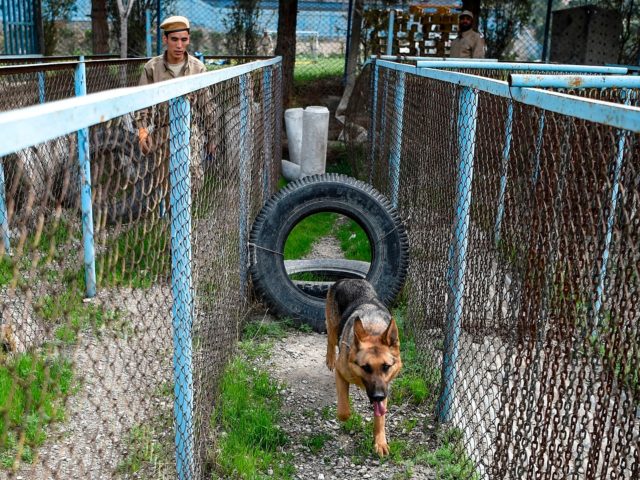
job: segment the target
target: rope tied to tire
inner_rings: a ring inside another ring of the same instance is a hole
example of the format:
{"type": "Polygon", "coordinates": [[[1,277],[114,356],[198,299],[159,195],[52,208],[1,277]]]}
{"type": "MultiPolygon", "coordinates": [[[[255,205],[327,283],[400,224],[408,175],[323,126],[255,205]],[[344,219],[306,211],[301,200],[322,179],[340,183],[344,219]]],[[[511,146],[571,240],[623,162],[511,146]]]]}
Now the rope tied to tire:
{"type": "Polygon", "coordinates": [[[398,294],[405,280],[408,263],[408,241],[404,225],[397,211],[383,195],[368,184],[344,175],[326,174],[307,177],[291,183],[271,197],[265,204],[253,223],[248,244],[252,252],[250,270],[254,289],[258,295],[275,314],[308,324],[315,330],[321,332],[325,331],[323,296],[307,293],[291,281],[285,268],[283,252],[287,237],[295,225],[308,216],[324,211],[339,213],[351,218],[363,229],[372,244],[372,257],[366,279],[371,283],[383,302],[390,304],[398,294]]]}

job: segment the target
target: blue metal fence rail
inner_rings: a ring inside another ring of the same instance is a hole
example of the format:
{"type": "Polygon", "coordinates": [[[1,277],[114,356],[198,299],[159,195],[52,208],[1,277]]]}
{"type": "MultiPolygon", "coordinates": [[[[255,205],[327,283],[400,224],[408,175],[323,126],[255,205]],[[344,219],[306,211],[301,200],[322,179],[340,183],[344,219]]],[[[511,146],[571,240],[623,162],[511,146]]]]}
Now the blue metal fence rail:
{"type": "MultiPolygon", "coordinates": [[[[268,60],[261,60],[200,75],[181,78],[164,82],[161,89],[156,85],[126,88],[85,95],[84,61],[77,65],[76,90],[78,97],[7,112],[0,113],[0,157],[67,134],[78,132],[78,150],[81,167],[80,184],[82,195],[82,210],[87,296],[95,295],[95,254],[92,219],[90,161],[87,134],[89,127],[163,102],[170,102],[170,198],[172,215],[171,232],[171,277],[173,299],[174,379],[175,396],[174,401],[175,446],[178,479],[191,479],[194,474],[194,431],[193,410],[194,406],[192,352],[193,294],[191,236],[191,207],[189,118],[191,109],[185,95],[230,79],[239,78],[242,85],[246,85],[249,72],[279,65],[281,57],[268,60]]],[[[10,242],[5,196],[4,172],[0,167],[0,233],[2,237],[0,253],[9,252],[10,242]]],[[[246,92],[241,92],[243,142],[247,141],[249,104],[246,92]]],[[[248,215],[248,187],[245,186],[240,200],[243,214],[248,215]]],[[[246,165],[249,147],[242,144],[241,169],[248,170],[246,165]]],[[[242,261],[239,267],[244,289],[246,280],[246,264],[242,261]]],[[[241,235],[240,258],[246,258],[245,246],[241,235]]],[[[241,225],[246,229],[248,219],[240,217],[241,225]]],[[[241,177],[241,190],[246,179],[241,177]]]]}
{"type": "MultiPolygon", "coordinates": [[[[452,421],[456,392],[455,385],[459,378],[458,353],[462,327],[462,313],[465,301],[466,273],[472,186],[476,141],[476,123],[479,94],[487,94],[504,99],[505,113],[497,172],[500,176],[496,193],[497,204],[492,225],[493,241],[496,246],[500,243],[513,138],[514,107],[524,105],[534,107],[540,112],[534,134],[532,158],[534,188],[540,174],[543,135],[546,117],[553,113],[558,113],[567,117],[618,129],[617,148],[612,157],[612,181],[605,236],[594,303],[596,317],[601,309],[605,278],[608,273],[608,257],[620,183],[623,158],[627,152],[630,135],[640,133],[640,109],[635,101],[640,90],[640,78],[626,75],[627,69],[618,67],[592,67],[565,65],[517,64],[485,62],[435,61],[418,61],[413,65],[382,60],[373,61],[373,85],[377,85],[377,80],[392,72],[396,72],[396,98],[404,92],[404,76],[414,76],[442,82],[459,88],[457,133],[458,137],[456,194],[446,276],[447,298],[442,360],[441,387],[437,404],[437,416],[440,422],[452,421]],[[624,105],[533,87],[540,87],[570,90],[585,88],[609,88],[622,89],[624,105]],[[459,68],[516,71],[535,71],[540,73],[523,75],[511,74],[508,82],[451,70],[459,68]]],[[[559,140],[560,155],[557,175],[562,179],[568,164],[567,151],[571,129],[567,126],[559,140]]],[[[397,168],[398,151],[402,144],[402,132],[396,132],[389,150],[389,164],[392,172],[397,168]]],[[[375,90],[372,97],[372,143],[379,141],[375,123],[381,115],[377,101],[378,94],[375,90]]],[[[545,275],[554,277],[557,253],[551,244],[545,275]]],[[[560,180],[555,203],[559,202],[566,195],[564,182],[560,180]]],[[[540,316],[549,316],[546,293],[540,306],[540,316]]],[[[371,145],[370,154],[375,157],[383,153],[380,146],[371,145]]],[[[393,198],[397,198],[396,187],[392,184],[396,176],[392,173],[390,187],[393,198]]],[[[406,105],[399,103],[395,105],[397,119],[406,105]]],[[[552,229],[558,230],[560,218],[554,218],[552,229]]],[[[381,159],[371,158],[372,163],[381,159]]],[[[553,288],[547,284],[543,288],[553,288]]]]}

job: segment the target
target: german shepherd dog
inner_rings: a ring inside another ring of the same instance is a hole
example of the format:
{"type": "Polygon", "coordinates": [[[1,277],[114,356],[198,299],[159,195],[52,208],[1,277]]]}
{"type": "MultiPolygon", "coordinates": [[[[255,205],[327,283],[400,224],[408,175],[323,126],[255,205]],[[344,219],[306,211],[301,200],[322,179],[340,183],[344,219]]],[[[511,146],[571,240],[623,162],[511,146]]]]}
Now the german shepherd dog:
{"type": "Polygon", "coordinates": [[[373,406],[374,418],[374,449],[381,456],[387,455],[389,451],[385,433],[385,419],[389,384],[397,375],[401,368],[400,345],[397,326],[389,311],[378,298],[375,291],[369,282],[359,279],[343,279],[334,283],[328,291],[326,305],[326,323],[328,338],[326,358],[326,365],[332,372],[335,368],[335,377],[337,396],[337,416],[342,422],[350,417],[349,394],[349,384],[354,384],[364,389],[373,406]],[[336,361],[336,348],[339,344],[339,353],[336,361]]]}

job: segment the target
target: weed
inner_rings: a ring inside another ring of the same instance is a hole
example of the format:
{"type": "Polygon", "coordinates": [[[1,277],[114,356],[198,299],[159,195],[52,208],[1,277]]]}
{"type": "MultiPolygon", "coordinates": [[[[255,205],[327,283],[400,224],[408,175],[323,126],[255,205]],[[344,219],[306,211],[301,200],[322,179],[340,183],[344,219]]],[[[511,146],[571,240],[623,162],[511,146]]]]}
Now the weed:
{"type": "Polygon", "coordinates": [[[371,245],[368,237],[358,223],[350,219],[348,221],[341,224],[335,233],[340,242],[341,248],[344,253],[345,258],[352,260],[371,261],[371,245]]]}
{"type": "Polygon", "coordinates": [[[218,439],[217,453],[215,458],[217,473],[226,478],[233,475],[242,478],[255,478],[271,469],[275,478],[289,479],[293,477],[293,467],[289,458],[277,450],[288,442],[288,438],[278,425],[280,410],[279,386],[271,381],[266,372],[253,368],[247,361],[236,357],[230,363],[225,370],[221,382],[220,408],[214,421],[225,431],[218,439]]]}
{"type": "Polygon", "coordinates": [[[307,438],[302,441],[303,445],[307,447],[315,456],[324,448],[324,446],[327,442],[333,438],[331,435],[322,433],[311,436],[307,438]]]}
{"type": "Polygon", "coordinates": [[[393,314],[398,325],[401,342],[403,365],[400,375],[394,381],[391,393],[391,403],[400,404],[407,402],[417,405],[434,400],[440,380],[440,370],[434,366],[430,366],[418,352],[413,338],[405,332],[404,324],[406,308],[394,309],[393,314]]]}
{"type": "Polygon", "coordinates": [[[329,235],[337,218],[337,214],[328,212],[321,212],[309,216],[298,223],[292,230],[289,235],[285,244],[284,253],[285,260],[299,259],[304,257],[311,252],[313,244],[321,237],[329,235]]]}
{"type": "Polygon", "coordinates": [[[64,419],[64,402],[67,396],[74,392],[74,378],[71,361],[60,357],[45,357],[35,353],[8,357],[0,367],[0,411],[5,412],[0,418],[0,455],[2,464],[6,467],[11,467],[15,461],[29,462],[33,454],[33,448],[42,444],[46,438],[46,425],[64,419]]]}
{"type": "Polygon", "coordinates": [[[14,269],[14,265],[10,257],[4,255],[0,257],[0,287],[7,285],[10,283],[14,275],[13,273],[14,269]]]}
{"type": "Polygon", "coordinates": [[[157,281],[158,277],[168,277],[170,266],[168,223],[162,221],[150,226],[145,223],[137,224],[109,242],[105,253],[98,258],[96,275],[99,285],[122,286],[128,286],[136,288],[148,288],[157,281]]]}
{"type": "Polygon", "coordinates": [[[463,446],[463,437],[462,432],[458,429],[453,428],[445,431],[440,434],[440,444],[439,448],[432,452],[422,452],[416,456],[416,460],[425,463],[434,468],[437,478],[444,480],[456,480],[461,479],[479,480],[479,476],[474,467],[473,463],[467,456],[463,446]]]}
{"type": "Polygon", "coordinates": [[[174,468],[172,460],[173,436],[164,434],[171,431],[172,417],[167,411],[149,420],[149,423],[136,425],[129,432],[127,439],[127,453],[125,457],[119,464],[116,471],[121,474],[133,474],[144,471],[143,478],[170,478],[174,468]]]}
{"type": "Polygon", "coordinates": [[[336,409],[328,406],[324,406],[321,411],[321,418],[326,421],[332,419],[336,417],[336,409]]]}

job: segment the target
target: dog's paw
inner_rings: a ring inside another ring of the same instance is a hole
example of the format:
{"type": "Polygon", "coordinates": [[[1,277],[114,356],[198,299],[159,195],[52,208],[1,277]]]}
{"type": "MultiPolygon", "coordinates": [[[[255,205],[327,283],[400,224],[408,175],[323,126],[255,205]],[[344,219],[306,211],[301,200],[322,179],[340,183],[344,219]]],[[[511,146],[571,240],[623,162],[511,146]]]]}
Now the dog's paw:
{"type": "Polygon", "coordinates": [[[334,371],[335,367],[335,358],[333,357],[331,358],[327,357],[326,360],[326,364],[327,368],[331,371],[334,371]]]}
{"type": "Polygon", "coordinates": [[[389,447],[386,441],[380,441],[382,442],[375,441],[374,444],[374,449],[375,451],[380,457],[385,456],[389,454],[389,447]]]}

